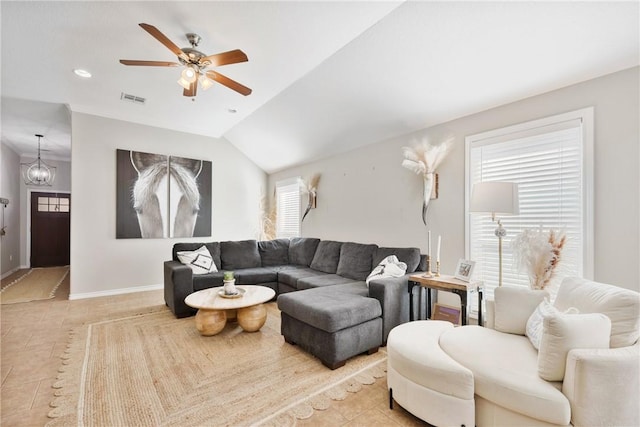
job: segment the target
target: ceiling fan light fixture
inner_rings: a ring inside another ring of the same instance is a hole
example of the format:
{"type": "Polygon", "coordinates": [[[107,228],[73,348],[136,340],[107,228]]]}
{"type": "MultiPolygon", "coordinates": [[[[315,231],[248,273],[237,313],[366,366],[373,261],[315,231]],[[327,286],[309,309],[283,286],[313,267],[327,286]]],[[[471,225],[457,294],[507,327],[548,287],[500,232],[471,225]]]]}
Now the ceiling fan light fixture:
{"type": "Polygon", "coordinates": [[[190,86],[190,83],[181,76],[177,81],[178,84],[184,88],[184,89],[189,90],[190,86]]]}
{"type": "Polygon", "coordinates": [[[200,83],[202,89],[205,90],[209,89],[214,83],[213,81],[206,76],[206,74],[202,74],[198,79],[200,83]]]}
{"type": "Polygon", "coordinates": [[[193,67],[189,66],[182,71],[181,77],[186,81],[189,83],[192,83],[196,81],[198,73],[197,72],[193,67]]]}

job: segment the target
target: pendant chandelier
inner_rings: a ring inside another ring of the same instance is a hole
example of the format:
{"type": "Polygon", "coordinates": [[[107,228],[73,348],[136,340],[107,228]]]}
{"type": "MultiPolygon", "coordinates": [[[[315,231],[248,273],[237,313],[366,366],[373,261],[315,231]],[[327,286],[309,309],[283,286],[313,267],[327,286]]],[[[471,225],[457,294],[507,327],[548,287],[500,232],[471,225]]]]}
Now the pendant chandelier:
{"type": "Polygon", "coordinates": [[[41,156],[40,141],[43,135],[35,134],[38,139],[38,147],[37,160],[30,163],[21,163],[23,179],[27,185],[47,186],[51,186],[54,180],[56,171],[56,167],[50,166],[41,160],[41,156]]]}

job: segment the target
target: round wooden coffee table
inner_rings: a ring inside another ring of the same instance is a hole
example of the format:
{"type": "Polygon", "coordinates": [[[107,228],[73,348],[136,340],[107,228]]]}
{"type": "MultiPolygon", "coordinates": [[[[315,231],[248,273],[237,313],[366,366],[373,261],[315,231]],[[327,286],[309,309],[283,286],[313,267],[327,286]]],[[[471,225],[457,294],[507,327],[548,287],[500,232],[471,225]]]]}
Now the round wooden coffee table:
{"type": "Polygon", "coordinates": [[[253,285],[236,286],[243,294],[239,297],[231,298],[223,296],[224,292],[223,287],[211,288],[195,292],[185,298],[185,303],[189,306],[198,309],[195,319],[196,327],[201,335],[208,336],[215,335],[222,331],[228,319],[237,318],[238,323],[244,331],[251,332],[258,331],[264,324],[266,320],[266,309],[263,304],[275,297],[275,291],[268,287],[253,285]]]}

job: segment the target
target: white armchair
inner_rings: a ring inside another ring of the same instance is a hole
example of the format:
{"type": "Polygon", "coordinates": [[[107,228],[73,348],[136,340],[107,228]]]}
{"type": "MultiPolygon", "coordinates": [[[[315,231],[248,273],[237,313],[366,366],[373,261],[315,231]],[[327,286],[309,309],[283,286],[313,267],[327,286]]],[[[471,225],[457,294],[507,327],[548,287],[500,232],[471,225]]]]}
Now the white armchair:
{"type": "MultiPolygon", "coordinates": [[[[638,343],[640,311],[640,294],[630,290],[577,278],[566,278],[561,285],[554,306],[562,312],[573,306],[580,314],[601,313],[607,316],[611,321],[610,348],[577,348],[568,350],[566,357],[564,377],[560,388],[570,405],[570,423],[575,426],[640,426],[640,348],[638,343]]],[[[526,289],[504,287],[496,289],[495,300],[487,300],[486,326],[501,332],[509,332],[514,335],[523,335],[527,324],[521,320],[528,318],[545,295],[544,291],[531,291],[526,289]],[[506,324],[505,319],[511,319],[511,323],[506,324]]],[[[476,407],[476,422],[478,426],[483,425],[480,421],[488,419],[482,411],[491,410],[492,414],[506,412],[495,410],[494,405],[500,406],[501,402],[490,401],[476,407]]],[[[541,348],[537,358],[538,368],[544,355],[541,348]]],[[[497,426],[504,424],[499,417],[490,423],[497,426]]],[[[456,360],[456,354],[449,354],[456,360]]],[[[559,388],[561,383],[554,383],[559,388]]],[[[561,331],[568,334],[573,332],[561,331]]]]}

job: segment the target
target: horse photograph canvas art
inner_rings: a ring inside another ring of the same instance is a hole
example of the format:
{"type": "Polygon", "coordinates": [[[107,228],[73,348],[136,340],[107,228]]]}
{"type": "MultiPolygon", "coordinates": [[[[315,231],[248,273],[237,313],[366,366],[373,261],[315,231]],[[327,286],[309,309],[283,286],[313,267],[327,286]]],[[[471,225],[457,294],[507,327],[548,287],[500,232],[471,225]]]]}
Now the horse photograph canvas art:
{"type": "Polygon", "coordinates": [[[212,163],[207,161],[127,150],[117,150],[117,191],[116,238],[154,238],[187,237],[211,237],[211,205],[212,163]]]}

